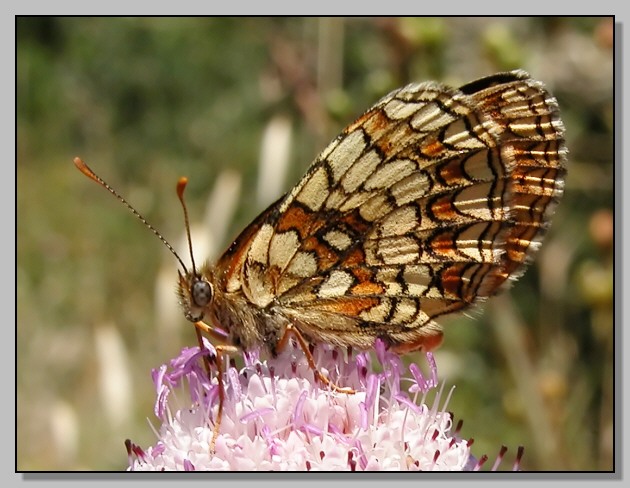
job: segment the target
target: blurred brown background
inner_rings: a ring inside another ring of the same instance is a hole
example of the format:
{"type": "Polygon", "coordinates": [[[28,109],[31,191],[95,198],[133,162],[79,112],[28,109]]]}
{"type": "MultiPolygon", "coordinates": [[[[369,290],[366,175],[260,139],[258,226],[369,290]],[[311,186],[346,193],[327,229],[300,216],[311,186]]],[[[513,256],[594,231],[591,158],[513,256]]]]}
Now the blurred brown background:
{"type": "Polygon", "coordinates": [[[611,18],[38,18],[17,19],[18,235],[17,292],[18,321],[17,462],[18,470],[118,470],[126,468],[125,437],[145,446],[156,440],[148,424],[155,398],[149,371],[175,356],[182,346],[196,344],[193,329],[176,308],[175,285],[177,263],[167,250],[114,199],[80,174],[71,163],[78,154],[125,197],[185,256],[182,213],[173,188],[179,175],[190,177],[187,199],[194,226],[196,255],[215,257],[264,207],[294,184],[317,154],[348,123],[388,91],[410,81],[436,79],[455,86],[492,73],[521,67],[546,84],[561,106],[569,151],[566,192],[537,261],[511,290],[481,309],[448,321],[445,341],[437,357],[441,380],[457,387],[447,408],[464,421],[462,436],[475,438],[473,453],[493,457],[503,443],[512,457],[518,445],[525,445],[524,470],[610,470],[613,466],[613,50],[614,26],[611,18]]]}

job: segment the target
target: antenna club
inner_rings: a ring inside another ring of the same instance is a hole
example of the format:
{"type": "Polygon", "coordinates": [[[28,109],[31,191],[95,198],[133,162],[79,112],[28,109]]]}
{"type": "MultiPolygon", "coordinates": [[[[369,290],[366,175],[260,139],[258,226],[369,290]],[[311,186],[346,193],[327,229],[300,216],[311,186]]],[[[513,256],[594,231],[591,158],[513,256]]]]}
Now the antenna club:
{"type": "Polygon", "coordinates": [[[188,182],[188,178],[183,176],[181,177],[180,177],[177,183],[177,194],[181,202],[182,200],[183,202],[183,195],[188,182]]]}
{"type": "Polygon", "coordinates": [[[96,182],[101,184],[97,176],[81,158],[75,157],[73,161],[78,170],[86,176],[96,182]]]}

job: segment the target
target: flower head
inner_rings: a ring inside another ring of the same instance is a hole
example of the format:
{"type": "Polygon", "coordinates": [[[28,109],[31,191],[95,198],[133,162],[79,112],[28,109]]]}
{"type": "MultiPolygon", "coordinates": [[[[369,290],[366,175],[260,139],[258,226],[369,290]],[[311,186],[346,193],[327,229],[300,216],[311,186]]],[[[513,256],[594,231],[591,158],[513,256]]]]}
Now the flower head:
{"type": "MultiPolygon", "coordinates": [[[[127,440],[129,468],[133,470],[278,470],[282,471],[299,470],[434,470],[443,471],[480,469],[487,458],[475,459],[471,453],[472,440],[463,440],[459,435],[460,423],[454,430],[452,415],[445,410],[452,389],[444,400],[444,386],[438,387],[436,364],[432,354],[425,354],[431,373],[427,378],[416,364],[406,369],[398,356],[387,351],[383,343],[377,342],[375,363],[369,353],[343,354],[337,349],[322,344],[312,349],[317,368],[341,386],[356,390],[354,394],[335,392],[318,381],[300,348],[290,348],[277,358],[261,361],[254,352],[244,355],[245,365],[240,371],[230,366],[224,376],[225,398],[219,432],[212,452],[213,428],[218,416],[219,386],[216,376],[211,379],[203,366],[202,355],[217,353],[209,343],[203,343],[207,349],[186,348],[170,364],[152,372],[157,394],[155,413],[161,422],[157,443],[145,450],[127,440]],[[429,392],[435,392],[432,407],[427,406],[429,392]]],[[[505,453],[502,449],[498,463],[505,453]]]]}

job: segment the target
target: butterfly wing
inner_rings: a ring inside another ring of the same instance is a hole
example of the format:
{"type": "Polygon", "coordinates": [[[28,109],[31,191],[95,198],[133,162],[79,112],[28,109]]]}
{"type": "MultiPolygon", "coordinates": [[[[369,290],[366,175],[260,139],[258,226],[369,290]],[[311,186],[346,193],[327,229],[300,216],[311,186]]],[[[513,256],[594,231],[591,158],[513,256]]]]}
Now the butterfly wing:
{"type": "Polygon", "coordinates": [[[510,278],[517,277],[539,245],[554,207],[563,190],[564,154],[563,130],[556,101],[526,73],[517,71],[487,77],[454,89],[432,82],[408,85],[385,96],[347,128],[317,158],[301,181],[286,195],[268,209],[231,247],[239,252],[222,259],[222,268],[233,270],[226,274],[228,291],[241,290],[253,304],[287,316],[312,340],[367,348],[380,336],[400,351],[434,347],[442,336],[435,317],[461,310],[495,293],[510,278]]]}

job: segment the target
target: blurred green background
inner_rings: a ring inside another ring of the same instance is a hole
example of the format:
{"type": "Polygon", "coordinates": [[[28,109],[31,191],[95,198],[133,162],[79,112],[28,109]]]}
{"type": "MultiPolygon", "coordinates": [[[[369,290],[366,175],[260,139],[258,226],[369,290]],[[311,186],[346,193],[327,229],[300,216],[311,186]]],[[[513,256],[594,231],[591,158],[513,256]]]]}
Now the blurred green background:
{"type": "Polygon", "coordinates": [[[437,356],[441,379],[457,387],[447,408],[463,421],[462,436],[475,438],[473,453],[493,457],[505,443],[510,463],[518,445],[525,445],[524,470],[609,470],[613,468],[613,63],[614,26],[611,18],[27,18],[17,18],[18,236],[17,291],[17,470],[118,470],[126,468],[125,437],[145,447],[156,441],[150,426],[154,396],[150,371],[176,355],[182,346],[196,344],[193,329],[177,309],[175,290],[177,262],[149,232],[106,192],[78,173],[71,160],[79,155],[123,195],[186,257],[181,210],[174,191],[177,178],[186,174],[190,180],[187,196],[197,255],[214,257],[270,202],[293,185],[328,141],[386,92],[408,82],[436,79],[456,86],[497,71],[522,68],[544,82],[560,102],[569,152],[566,192],[537,261],[510,291],[469,314],[448,320],[445,342],[437,356]]]}

